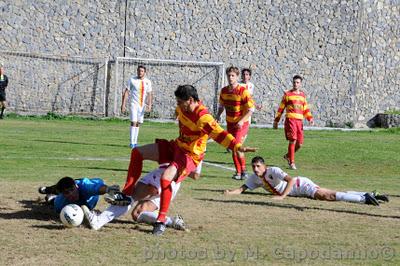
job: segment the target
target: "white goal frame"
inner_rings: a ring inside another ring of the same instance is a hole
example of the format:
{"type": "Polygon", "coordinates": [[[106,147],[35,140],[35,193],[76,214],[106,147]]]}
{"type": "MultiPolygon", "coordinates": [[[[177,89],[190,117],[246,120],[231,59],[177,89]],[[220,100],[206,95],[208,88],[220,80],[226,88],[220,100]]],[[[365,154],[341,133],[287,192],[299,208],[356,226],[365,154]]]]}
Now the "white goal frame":
{"type": "Polygon", "coordinates": [[[120,117],[121,113],[120,113],[118,97],[119,92],[121,92],[122,84],[120,84],[119,76],[120,66],[121,62],[139,62],[144,64],[148,63],[157,64],[173,64],[179,66],[184,66],[197,67],[195,66],[204,67],[218,67],[218,89],[222,88],[224,83],[225,75],[224,73],[225,69],[225,64],[222,62],[192,61],[180,60],[158,59],[152,58],[126,57],[116,57],[115,64],[115,79],[114,102],[114,116],[120,117]]]}

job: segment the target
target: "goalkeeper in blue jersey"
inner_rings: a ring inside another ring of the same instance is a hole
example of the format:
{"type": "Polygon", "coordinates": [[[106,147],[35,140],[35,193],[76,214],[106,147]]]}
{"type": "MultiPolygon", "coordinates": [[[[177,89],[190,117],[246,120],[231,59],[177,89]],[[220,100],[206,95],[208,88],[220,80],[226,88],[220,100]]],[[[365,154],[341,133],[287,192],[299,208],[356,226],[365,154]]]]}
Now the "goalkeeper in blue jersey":
{"type": "Polygon", "coordinates": [[[107,186],[101,178],[88,178],[74,179],[70,177],[62,177],[55,185],[51,186],[44,186],[39,188],[39,193],[46,194],[46,200],[49,204],[54,206],[55,211],[58,213],[62,210],[63,207],[69,204],[85,205],[91,210],[95,207],[98,201],[100,195],[107,193],[111,194],[120,190],[118,185],[107,186]]]}

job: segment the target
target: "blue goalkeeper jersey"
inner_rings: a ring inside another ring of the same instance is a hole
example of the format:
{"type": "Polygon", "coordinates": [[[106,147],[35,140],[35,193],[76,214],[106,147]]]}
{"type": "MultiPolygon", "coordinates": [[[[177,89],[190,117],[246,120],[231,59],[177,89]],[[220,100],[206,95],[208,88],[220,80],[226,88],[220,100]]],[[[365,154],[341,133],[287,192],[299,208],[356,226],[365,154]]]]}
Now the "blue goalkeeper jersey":
{"type": "Polygon", "coordinates": [[[80,179],[75,179],[75,184],[77,185],[79,193],[79,200],[75,202],[72,202],[67,199],[61,194],[57,195],[54,202],[55,211],[58,213],[61,211],[63,207],[69,204],[85,205],[92,210],[96,205],[98,201],[99,197],[99,189],[104,185],[104,181],[100,178],[84,178],[80,179]]]}

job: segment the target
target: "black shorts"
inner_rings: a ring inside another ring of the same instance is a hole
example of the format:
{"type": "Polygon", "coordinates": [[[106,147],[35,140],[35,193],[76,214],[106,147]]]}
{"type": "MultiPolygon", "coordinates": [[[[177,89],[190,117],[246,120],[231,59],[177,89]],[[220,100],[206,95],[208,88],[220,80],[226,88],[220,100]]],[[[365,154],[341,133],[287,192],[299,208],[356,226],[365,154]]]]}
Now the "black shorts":
{"type": "Polygon", "coordinates": [[[6,101],[6,93],[4,92],[0,92],[0,102],[5,101],[6,101]]]}

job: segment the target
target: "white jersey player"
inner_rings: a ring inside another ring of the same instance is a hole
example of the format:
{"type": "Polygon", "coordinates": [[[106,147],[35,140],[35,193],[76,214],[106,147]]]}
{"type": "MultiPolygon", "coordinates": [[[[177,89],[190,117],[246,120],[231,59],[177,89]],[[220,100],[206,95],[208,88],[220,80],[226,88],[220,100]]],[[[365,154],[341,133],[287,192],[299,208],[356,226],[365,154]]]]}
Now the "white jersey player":
{"type": "MultiPolygon", "coordinates": [[[[122,193],[118,195],[122,197],[120,203],[114,202],[116,196],[105,197],[106,201],[112,204],[105,210],[101,214],[97,214],[84,206],[81,206],[84,212],[85,218],[88,222],[91,229],[98,230],[106,224],[119,217],[125,214],[133,207],[132,213],[131,213],[133,220],[140,223],[144,223],[152,225],[157,221],[158,211],[160,207],[160,196],[161,192],[160,181],[162,174],[168,166],[168,164],[164,164],[141,178],[135,186],[132,197],[128,197],[122,194],[122,193]],[[115,205],[114,204],[121,204],[126,206],[115,205]]],[[[173,228],[186,231],[187,230],[181,216],[178,215],[172,218],[167,216],[166,225],[173,228]]],[[[175,183],[173,180],[171,184],[172,190],[172,201],[175,197],[180,187],[181,183],[175,183]]],[[[198,167],[195,172],[191,173],[189,176],[196,180],[199,176],[202,167],[198,167]],[[193,176],[193,173],[198,174],[193,176]]]]}
{"type": "Polygon", "coordinates": [[[150,80],[145,77],[146,73],[146,68],[140,64],[137,69],[137,76],[132,76],[129,80],[126,88],[124,91],[122,98],[121,113],[125,113],[126,109],[126,102],[129,94],[130,116],[131,125],[130,130],[130,147],[133,148],[137,146],[137,140],[139,132],[139,126],[143,123],[144,115],[145,111],[150,112],[152,107],[152,84],[150,80]]]}
{"type": "Polygon", "coordinates": [[[378,200],[387,202],[389,200],[387,196],[374,193],[358,192],[354,191],[342,192],[337,192],[329,189],[321,188],[308,178],[304,177],[291,177],[281,169],[277,167],[268,167],[266,166],[262,157],[257,156],[252,159],[252,166],[254,174],[249,177],[246,181],[246,183],[239,188],[231,190],[227,190],[223,193],[227,195],[240,194],[248,189],[253,190],[259,187],[261,187],[270,192],[274,195],[273,199],[282,200],[287,196],[302,197],[306,197],[318,200],[337,201],[342,201],[362,203],[379,206],[378,200]]]}

